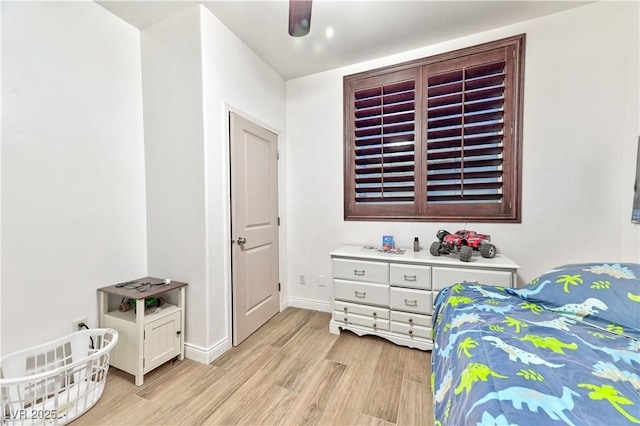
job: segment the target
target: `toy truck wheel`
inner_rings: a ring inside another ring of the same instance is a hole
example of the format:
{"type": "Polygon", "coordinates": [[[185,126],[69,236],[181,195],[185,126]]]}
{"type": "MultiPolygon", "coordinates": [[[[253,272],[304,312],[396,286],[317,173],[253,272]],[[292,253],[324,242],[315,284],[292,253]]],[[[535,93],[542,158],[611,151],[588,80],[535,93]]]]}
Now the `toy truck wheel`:
{"type": "Polygon", "coordinates": [[[442,229],[437,232],[436,236],[438,239],[441,244],[446,236],[450,235],[451,234],[447,231],[442,229]]]}
{"type": "Polygon", "coordinates": [[[436,241],[432,243],[430,247],[430,254],[434,256],[439,256],[440,254],[441,243],[437,241],[436,241]]]}
{"type": "Polygon", "coordinates": [[[479,250],[482,257],[487,258],[494,258],[496,254],[496,249],[494,245],[489,243],[484,243],[479,246],[479,250]]]}
{"type": "Polygon", "coordinates": [[[462,246],[460,249],[459,259],[464,262],[468,262],[470,261],[472,256],[473,250],[471,247],[467,246],[462,246]]]}

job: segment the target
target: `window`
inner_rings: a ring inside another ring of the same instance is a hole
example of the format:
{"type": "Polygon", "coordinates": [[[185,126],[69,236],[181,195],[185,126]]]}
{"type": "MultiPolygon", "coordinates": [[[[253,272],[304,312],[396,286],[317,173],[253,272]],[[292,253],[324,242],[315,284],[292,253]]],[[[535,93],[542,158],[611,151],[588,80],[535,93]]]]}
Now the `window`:
{"type": "Polygon", "coordinates": [[[345,151],[344,213],[346,220],[401,220],[434,221],[520,222],[522,104],[525,34],[448,53],[344,77],[345,151]]]}

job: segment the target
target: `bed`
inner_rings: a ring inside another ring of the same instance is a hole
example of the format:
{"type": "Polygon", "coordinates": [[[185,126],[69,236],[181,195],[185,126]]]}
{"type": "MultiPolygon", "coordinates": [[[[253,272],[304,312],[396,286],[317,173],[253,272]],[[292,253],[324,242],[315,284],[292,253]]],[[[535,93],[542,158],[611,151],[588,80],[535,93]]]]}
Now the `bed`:
{"type": "Polygon", "coordinates": [[[540,276],[520,290],[474,283],[460,283],[442,290],[436,298],[434,309],[434,348],[432,354],[432,385],[435,425],[616,425],[640,423],[640,264],[604,264],[586,263],[561,266],[540,276]]]}

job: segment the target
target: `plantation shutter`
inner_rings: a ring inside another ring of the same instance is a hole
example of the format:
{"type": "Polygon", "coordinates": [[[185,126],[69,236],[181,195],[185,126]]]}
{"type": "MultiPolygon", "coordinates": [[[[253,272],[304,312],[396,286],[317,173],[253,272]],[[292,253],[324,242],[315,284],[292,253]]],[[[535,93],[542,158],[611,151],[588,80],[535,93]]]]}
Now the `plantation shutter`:
{"type": "Polygon", "coordinates": [[[415,208],[416,154],[416,122],[416,109],[419,85],[417,81],[418,71],[413,71],[394,74],[391,79],[375,78],[362,81],[352,88],[349,107],[351,111],[350,124],[350,137],[352,141],[353,154],[350,159],[353,175],[349,177],[353,183],[351,195],[354,209],[362,213],[374,210],[381,210],[388,214],[413,214],[415,208]]]}
{"type": "Polygon", "coordinates": [[[511,167],[505,160],[506,148],[511,142],[512,117],[508,96],[512,91],[512,49],[500,48],[488,52],[442,62],[424,67],[426,124],[426,211],[434,214],[447,212],[454,216],[474,213],[499,214],[509,210],[510,195],[507,191],[511,167]]]}
{"type": "Polygon", "coordinates": [[[345,220],[378,220],[487,221],[520,221],[522,81],[524,34],[470,48],[346,77],[344,82],[345,116],[345,220]]]}

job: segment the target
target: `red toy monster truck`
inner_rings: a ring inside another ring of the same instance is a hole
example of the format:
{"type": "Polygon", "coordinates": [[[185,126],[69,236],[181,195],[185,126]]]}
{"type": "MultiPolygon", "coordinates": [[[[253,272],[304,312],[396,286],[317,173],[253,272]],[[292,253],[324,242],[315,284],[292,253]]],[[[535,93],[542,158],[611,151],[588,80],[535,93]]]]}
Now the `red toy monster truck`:
{"type": "Polygon", "coordinates": [[[464,230],[460,230],[453,234],[445,230],[439,230],[437,234],[438,241],[433,242],[430,247],[430,252],[434,257],[443,254],[459,253],[460,260],[466,262],[470,261],[474,249],[479,251],[482,256],[486,258],[493,258],[496,254],[496,249],[494,245],[490,243],[490,235],[476,233],[475,231],[464,230]]]}

